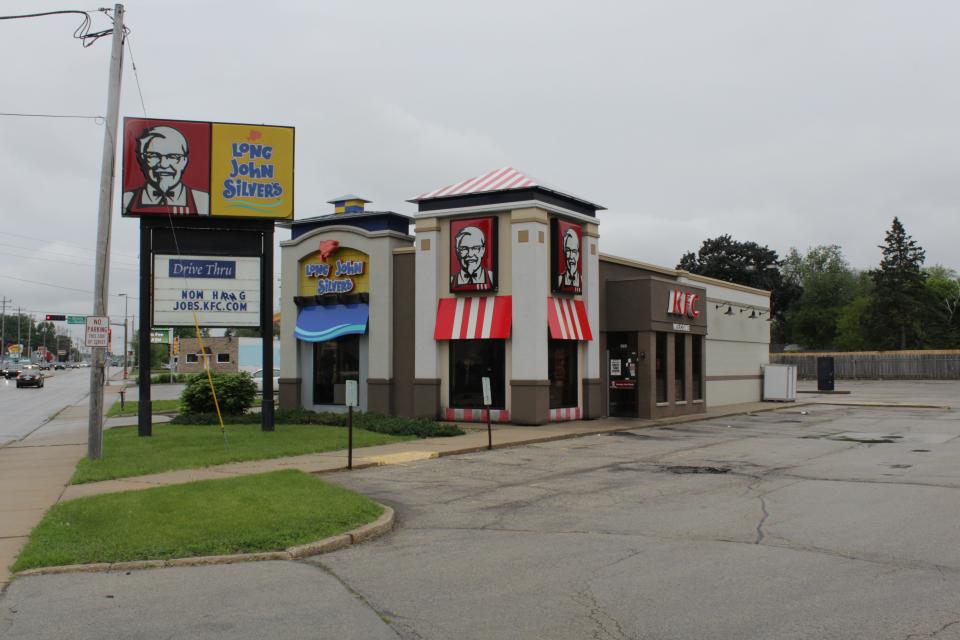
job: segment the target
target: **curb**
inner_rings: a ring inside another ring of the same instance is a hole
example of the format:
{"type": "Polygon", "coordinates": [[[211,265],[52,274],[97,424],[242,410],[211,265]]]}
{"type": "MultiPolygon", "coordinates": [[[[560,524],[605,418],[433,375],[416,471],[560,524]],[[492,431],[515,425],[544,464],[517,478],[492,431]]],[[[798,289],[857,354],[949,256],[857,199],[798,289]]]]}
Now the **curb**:
{"type": "Polygon", "coordinates": [[[189,566],[205,566],[276,560],[295,560],[330,552],[377,538],[391,532],[395,523],[395,511],[386,505],[381,505],[385,512],[376,520],[347,532],[302,545],[290,547],[283,551],[266,552],[181,558],[166,560],[148,560],[68,565],[34,568],[15,573],[13,577],[25,577],[43,575],[137,570],[189,566]]]}

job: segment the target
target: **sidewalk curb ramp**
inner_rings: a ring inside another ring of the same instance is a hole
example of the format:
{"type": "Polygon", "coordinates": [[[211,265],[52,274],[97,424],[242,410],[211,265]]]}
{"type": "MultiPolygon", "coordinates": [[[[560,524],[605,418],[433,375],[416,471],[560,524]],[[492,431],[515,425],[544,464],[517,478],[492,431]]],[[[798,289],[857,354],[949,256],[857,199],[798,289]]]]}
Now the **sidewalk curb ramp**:
{"type": "Polygon", "coordinates": [[[390,532],[395,525],[395,513],[393,509],[381,504],[385,512],[376,520],[347,532],[309,543],[288,548],[282,551],[180,558],[167,560],[148,560],[54,566],[29,569],[14,574],[14,578],[42,575],[123,571],[190,566],[204,566],[275,560],[297,560],[337,550],[378,538],[390,532]]]}

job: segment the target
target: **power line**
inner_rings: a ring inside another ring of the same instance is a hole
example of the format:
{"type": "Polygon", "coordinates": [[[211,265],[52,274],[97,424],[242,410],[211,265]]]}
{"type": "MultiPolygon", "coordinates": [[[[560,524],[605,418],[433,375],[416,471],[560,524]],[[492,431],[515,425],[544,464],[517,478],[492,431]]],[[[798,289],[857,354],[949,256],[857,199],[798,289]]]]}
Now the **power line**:
{"type": "MultiPolygon", "coordinates": [[[[0,16],[0,20],[26,19],[56,15],[79,15],[83,16],[83,20],[73,33],[73,37],[80,40],[85,48],[91,46],[100,38],[111,34],[113,29],[91,32],[90,28],[92,24],[92,20],[89,12],[81,10],[58,10],[54,11],[28,14],[0,16]]],[[[102,12],[113,20],[109,10],[104,8],[92,10],[102,12]]]]}
{"type": "MultiPolygon", "coordinates": [[[[56,260],[60,262],[62,257],[71,258],[82,260],[88,260],[93,258],[86,256],[76,255],[39,248],[36,252],[44,252],[48,254],[44,256],[37,256],[45,259],[52,261],[56,260]],[[58,256],[58,258],[54,258],[51,256],[58,256]]],[[[21,245],[6,243],[0,243],[0,247],[10,247],[21,251],[30,249],[30,247],[25,247],[21,245]]],[[[127,268],[133,267],[139,262],[122,258],[119,264],[125,264],[127,268]]],[[[73,263],[76,264],[82,264],[89,267],[89,263],[73,263]]],[[[7,252],[8,250],[3,253],[6,255],[14,255],[7,252]]],[[[27,256],[18,256],[22,258],[27,256]]]]}
{"type": "MultiPolygon", "coordinates": [[[[5,235],[43,242],[53,242],[79,248],[83,250],[95,253],[96,250],[85,246],[60,240],[51,240],[48,238],[40,238],[19,234],[7,232],[0,232],[0,236],[5,235]]],[[[115,252],[110,252],[114,255],[120,255],[139,261],[139,255],[115,252]]]]}
{"type": "Polygon", "coordinates": [[[131,63],[141,103],[144,118],[147,118],[147,112],[144,101],[143,94],[139,78],[137,67],[135,63],[132,50],[131,40],[129,34],[125,39],[130,56],[131,63]]]}
{"type": "MultiPolygon", "coordinates": [[[[83,293],[92,294],[92,291],[43,282],[26,279],[0,274],[0,278],[3,278],[16,281],[62,289],[76,291],[83,293]]],[[[131,299],[139,299],[138,297],[130,296],[131,299]]],[[[116,297],[120,294],[109,294],[112,296],[116,297]]]]}
{"type": "MultiPolygon", "coordinates": [[[[49,263],[53,259],[45,257],[29,256],[13,253],[5,252],[4,255],[21,259],[41,261],[49,263]]],[[[79,262],[64,260],[61,257],[54,260],[59,264],[67,264],[94,268],[95,265],[90,263],[79,262]]],[[[135,268],[112,265],[111,269],[123,270],[133,272],[137,272],[140,270],[135,268]]]]}
{"type": "Polygon", "coordinates": [[[66,119],[91,119],[97,121],[97,124],[103,124],[105,120],[103,116],[95,116],[64,114],[50,114],[28,113],[6,112],[0,112],[0,116],[15,117],[43,118],[66,119]]]}

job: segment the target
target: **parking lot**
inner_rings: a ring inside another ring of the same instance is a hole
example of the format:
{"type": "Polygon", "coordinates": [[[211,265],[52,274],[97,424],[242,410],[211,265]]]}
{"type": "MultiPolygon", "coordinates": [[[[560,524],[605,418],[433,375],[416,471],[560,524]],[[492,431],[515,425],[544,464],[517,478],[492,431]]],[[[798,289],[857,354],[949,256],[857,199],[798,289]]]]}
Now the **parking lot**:
{"type": "MultiPolygon", "coordinates": [[[[34,577],[13,581],[3,599],[4,627],[11,638],[196,636],[241,638],[350,637],[452,638],[891,638],[960,638],[960,522],[955,505],[960,484],[960,413],[951,410],[810,406],[724,419],[615,433],[334,475],[329,478],[397,508],[399,528],[383,539],[300,563],[284,562],[117,573],[34,577]]],[[[929,393],[944,401],[960,388],[948,383],[929,393]]]]}

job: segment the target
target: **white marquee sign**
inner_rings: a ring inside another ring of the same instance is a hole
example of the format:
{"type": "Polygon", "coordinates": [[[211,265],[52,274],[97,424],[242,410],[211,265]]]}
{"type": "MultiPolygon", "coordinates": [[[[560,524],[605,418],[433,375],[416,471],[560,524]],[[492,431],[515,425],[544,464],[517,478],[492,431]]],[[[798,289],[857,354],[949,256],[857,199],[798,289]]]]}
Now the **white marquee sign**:
{"type": "Polygon", "coordinates": [[[194,326],[194,312],[200,326],[217,327],[260,326],[260,257],[193,256],[154,255],[153,295],[153,326],[194,326]]]}

